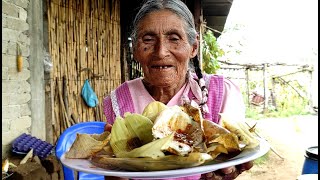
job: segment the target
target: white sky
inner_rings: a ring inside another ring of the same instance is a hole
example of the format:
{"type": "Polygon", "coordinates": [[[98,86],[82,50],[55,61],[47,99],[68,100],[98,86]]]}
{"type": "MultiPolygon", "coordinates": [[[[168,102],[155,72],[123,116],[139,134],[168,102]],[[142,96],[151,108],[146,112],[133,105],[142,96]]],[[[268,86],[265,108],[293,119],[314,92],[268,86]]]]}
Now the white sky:
{"type": "Polygon", "coordinates": [[[271,61],[296,63],[296,62],[304,64],[314,63],[315,56],[312,52],[318,53],[318,0],[234,0],[226,23],[225,28],[232,27],[236,24],[240,24],[245,26],[245,28],[235,33],[223,36],[218,40],[221,45],[233,43],[245,38],[245,47],[240,55],[230,58],[236,61],[240,60],[265,62],[266,61],[271,61]]]}
{"type": "Polygon", "coordinates": [[[272,63],[279,62],[291,64],[309,64],[314,66],[313,80],[312,87],[313,101],[314,105],[318,106],[318,22],[318,0],[234,0],[229,13],[227,21],[225,25],[225,30],[233,27],[237,24],[243,27],[238,31],[231,31],[223,33],[218,40],[220,47],[224,48],[227,44],[241,48],[242,51],[240,55],[230,48],[231,52],[225,55],[231,62],[240,63],[258,63],[267,62],[272,63]],[[239,45],[239,41],[243,44],[243,49],[239,45]]]}

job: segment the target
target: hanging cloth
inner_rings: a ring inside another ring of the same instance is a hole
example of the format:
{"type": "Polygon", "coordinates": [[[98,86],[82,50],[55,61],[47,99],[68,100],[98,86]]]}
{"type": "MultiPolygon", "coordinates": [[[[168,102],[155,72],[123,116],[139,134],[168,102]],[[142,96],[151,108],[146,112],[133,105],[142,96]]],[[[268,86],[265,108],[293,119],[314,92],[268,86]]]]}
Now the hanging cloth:
{"type": "Polygon", "coordinates": [[[95,107],[98,103],[98,99],[96,94],[93,90],[90,84],[88,79],[86,79],[84,84],[82,88],[82,92],[81,93],[82,97],[86,103],[89,107],[95,107]]]}

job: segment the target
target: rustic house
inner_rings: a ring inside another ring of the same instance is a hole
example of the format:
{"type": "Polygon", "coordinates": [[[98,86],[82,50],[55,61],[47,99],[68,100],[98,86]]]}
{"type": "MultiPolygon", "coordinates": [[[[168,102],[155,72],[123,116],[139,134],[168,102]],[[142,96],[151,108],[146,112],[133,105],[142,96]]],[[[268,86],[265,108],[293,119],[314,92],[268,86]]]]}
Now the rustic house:
{"type": "MultiPolygon", "coordinates": [[[[124,81],[141,75],[141,68],[132,58],[130,52],[130,28],[133,17],[142,1],[138,0],[123,1],[119,0],[2,0],[2,99],[2,158],[6,157],[10,151],[12,141],[22,134],[26,133],[54,144],[63,130],[76,123],[87,121],[105,121],[102,108],[102,99],[124,81]],[[82,87],[87,79],[97,96],[98,102],[94,107],[89,107],[81,96],[82,87]]],[[[228,0],[184,0],[193,13],[198,30],[204,25],[217,30],[216,32],[222,31],[232,3],[228,0]]]]}

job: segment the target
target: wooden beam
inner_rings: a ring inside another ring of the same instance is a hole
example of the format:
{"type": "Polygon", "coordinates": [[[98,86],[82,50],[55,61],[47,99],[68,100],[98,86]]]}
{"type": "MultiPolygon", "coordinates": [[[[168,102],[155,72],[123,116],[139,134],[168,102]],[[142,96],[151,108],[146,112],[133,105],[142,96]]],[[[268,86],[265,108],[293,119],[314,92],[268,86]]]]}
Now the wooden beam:
{"type": "Polygon", "coordinates": [[[193,12],[195,23],[196,29],[199,33],[200,31],[200,26],[203,21],[201,1],[194,1],[194,12],[193,12]]]}

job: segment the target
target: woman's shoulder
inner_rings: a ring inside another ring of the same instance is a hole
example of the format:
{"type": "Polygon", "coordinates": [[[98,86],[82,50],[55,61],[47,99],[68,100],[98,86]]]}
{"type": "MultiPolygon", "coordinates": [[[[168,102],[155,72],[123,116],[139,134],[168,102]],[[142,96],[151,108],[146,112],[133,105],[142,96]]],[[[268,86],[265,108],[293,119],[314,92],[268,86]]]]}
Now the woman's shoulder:
{"type": "Polygon", "coordinates": [[[216,78],[220,78],[225,76],[218,74],[212,74],[202,73],[204,77],[216,78]]]}
{"type": "Polygon", "coordinates": [[[225,78],[223,75],[213,74],[209,74],[203,73],[203,77],[206,83],[206,86],[210,88],[210,86],[219,86],[224,84],[225,78]]]}
{"type": "Polygon", "coordinates": [[[222,84],[226,87],[239,89],[237,88],[239,88],[237,83],[234,81],[230,79],[225,77],[224,75],[214,74],[205,74],[204,72],[204,78],[208,80],[209,81],[213,81],[220,84],[222,84]]]}
{"type": "Polygon", "coordinates": [[[215,79],[213,80],[218,80],[222,81],[226,78],[222,75],[216,74],[209,74],[203,73],[204,80],[205,79],[210,80],[215,79]]]}
{"type": "Polygon", "coordinates": [[[240,88],[238,83],[233,80],[232,80],[228,78],[224,78],[224,86],[226,91],[235,91],[240,92],[240,88]]]}

